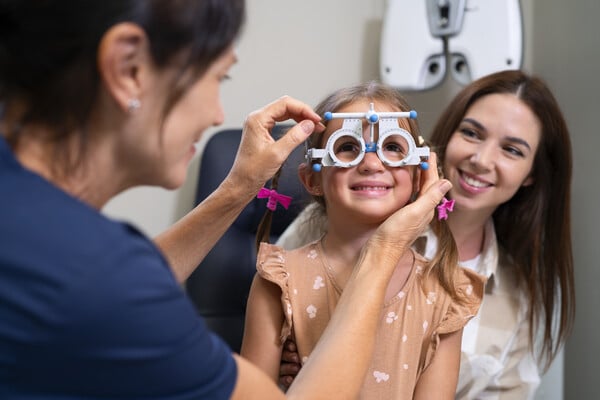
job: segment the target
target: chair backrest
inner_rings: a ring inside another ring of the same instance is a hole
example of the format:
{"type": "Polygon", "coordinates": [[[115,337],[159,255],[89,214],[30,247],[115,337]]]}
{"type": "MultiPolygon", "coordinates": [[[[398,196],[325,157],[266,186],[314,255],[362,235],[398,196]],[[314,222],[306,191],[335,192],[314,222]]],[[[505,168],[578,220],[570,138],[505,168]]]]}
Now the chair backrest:
{"type": "MultiPolygon", "coordinates": [[[[243,334],[246,304],[250,286],[256,271],[256,259],[255,238],[258,225],[266,209],[267,200],[255,198],[243,211],[186,282],[186,289],[197,310],[204,318],[209,328],[222,337],[234,351],[239,352],[243,334]]],[[[215,133],[207,142],[202,155],[196,195],[196,205],[216,189],[228,173],[233,163],[241,137],[241,129],[232,129],[215,133]]],[[[288,211],[279,205],[274,213],[271,233],[271,243],[275,242],[280,235],[307,203],[309,198],[297,175],[297,167],[304,159],[304,149],[300,145],[290,156],[284,165],[279,181],[278,192],[294,197],[288,211]]],[[[273,132],[273,137],[279,137],[287,127],[277,125],[273,132]]]]}

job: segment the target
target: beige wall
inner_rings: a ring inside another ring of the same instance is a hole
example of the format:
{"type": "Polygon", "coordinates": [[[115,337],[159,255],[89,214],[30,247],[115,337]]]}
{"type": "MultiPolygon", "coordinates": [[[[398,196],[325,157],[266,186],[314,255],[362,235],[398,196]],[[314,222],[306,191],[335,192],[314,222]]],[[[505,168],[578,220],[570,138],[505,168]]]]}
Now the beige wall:
{"type": "Polygon", "coordinates": [[[533,43],[533,60],[535,71],[545,78],[554,90],[559,102],[563,109],[571,132],[574,161],[572,199],[572,221],[575,267],[577,310],[575,329],[565,349],[565,399],[600,399],[600,373],[597,365],[600,359],[600,343],[598,339],[600,327],[600,291],[597,286],[600,281],[600,247],[597,242],[600,219],[600,185],[598,162],[598,151],[600,147],[600,135],[598,131],[598,118],[600,107],[600,30],[597,23],[600,13],[600,2],[596,0],[580,0],[567,2],[560,0],[536,0],[534,8],[533,43]]]}
{"type": "MultiPolygon", "coordinates": [[[[600,223],[596,206],[600,203],[596,163],[592,155],[600,146],[594,118],[599,107],[600,80],[594,73],[600,69],[600,36],[595,26],[600,15],[600,3],[596,0],[580,0],[572,2],[557,0],[522,0],[525,41],[524,70],[541,74],[554,90],[564,110],[573,134],[575,166],[573,221],[577,275],[579,310],[575,332],[566,352],[566,399],[589,398],[598,391],[595,386],[598,374],[595,362],[600,356],[596,331],[600,325],[600,302],[597,287],[600,277],[598,246],[593,246],[588,238],[594,237],[600,223]]],[[[232,80],[223,84],[222,97],[226,115],[225,127],[240,127],[247,113],[284,94],[292,95],[313,105],[331,90],[361,81],[378,78],[379,31],[385,8],[386,0],[315,0],[293,1],[248,0],[248,18],[246,27],[238,47],[240,62],[231,70],[232,80]]],[[[197,157],[191,165],[187,183],[176,192],[153,188],[136,188],[122,194],[108,204],[104,211],[109,215],[130,220],[151,236],[159,233],[192,208],[199,161],[197,157]]],[[[418,114],[423,133],[428,133],[439,113],[459,87],[450,78],[439,87],[422,93],[405,93],[418,114]]],[[[562,354],[545,379],[537,399],[563,399],[562,354]]],[[[205,134],[205,139],[214,133],[214,129],[205,134]]]]}

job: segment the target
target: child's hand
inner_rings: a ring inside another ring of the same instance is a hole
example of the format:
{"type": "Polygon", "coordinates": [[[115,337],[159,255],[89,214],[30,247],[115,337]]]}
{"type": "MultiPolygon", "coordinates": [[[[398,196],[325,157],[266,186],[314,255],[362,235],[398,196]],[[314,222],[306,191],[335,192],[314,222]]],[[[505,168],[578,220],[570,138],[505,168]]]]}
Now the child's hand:
{"type": "Polygon", "coordinates": [[[301,366],[296,346],[294,342],[288,339],[284,344],[282,352],[279,375],[279,385],[283,390],[287,390],[300,370],[301,366]]]}

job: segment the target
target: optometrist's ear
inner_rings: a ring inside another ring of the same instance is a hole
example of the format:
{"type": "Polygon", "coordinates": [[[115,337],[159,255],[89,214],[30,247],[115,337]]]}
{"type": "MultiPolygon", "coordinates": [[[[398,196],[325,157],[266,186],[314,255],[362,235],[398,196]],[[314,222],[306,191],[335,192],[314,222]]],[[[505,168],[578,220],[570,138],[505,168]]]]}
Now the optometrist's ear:
{"type": "Polygon", "coordinates": [[[142,90],[143,79],[150,59],[148,51],[149,46],[147,37],[143,29],[134,23],[121,23],[111,27],[102,37],[97,54],[99,72],[105,88],[118,104],[120,108],[126,111],[131,107],[132,100],[138,100],[142,90]]]}
{"type": "Polygon", "coordinates": [[[308,163],[301,163],[298,168],[298,175],[300,180],[305,188],[311,195],[316,196],[321,196],[323,193],[321,183],[321,174],[313,171],[308,163]]]}

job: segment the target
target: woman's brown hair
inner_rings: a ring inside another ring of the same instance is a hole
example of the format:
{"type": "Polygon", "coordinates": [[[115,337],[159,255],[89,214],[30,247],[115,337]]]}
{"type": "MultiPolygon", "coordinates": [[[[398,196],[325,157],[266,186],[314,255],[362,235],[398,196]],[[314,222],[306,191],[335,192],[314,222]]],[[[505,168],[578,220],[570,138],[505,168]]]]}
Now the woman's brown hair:
{"type": "Polygon", "coordinates": [[[53,1],[33,1],[7,0],[0,3],[0,105],[6,113],[15,108],[20,116],[3,133],[12,148],[17,148],[22,137],[23,128],[30,124],[47,126],[46,139],[56,145],[55,169],[67,177],[85,157],[88,139],[87,124],[100,92],[101,83],[97,57],[97,47],[109,27],[121,22],[131,22],[141,27],[149,38],[149,54],[157,70],[175,66],[179,72],[171,83],[163,113],[163,119],[189,88],[191,83],[200,77],[218,57],[232,45],[242,28],[245,17],[245,0],[186,0],[172,1],[150,0],[107,0],[100,2],[75,0],[53,1]],[[76,150],[62,144],[74,135],[79,135],[81,145],[76,150]]]}
{"type": "Polygon", "coordinates": [[[559,106],[551,91],[542,80],[519,71],[503,71],[482,78],[465,87],[452,101],[440,117],[429,140],[439,156],[439,164],[443,165],[446,146],[470,107],[479,99],[489,94],[506,93],[515,95],[535,114],[541,124],[541,138],[531,171],[532,185],[521,187],[511,199],[497,208],[493,215],[494,224],[499,245],[517,267],[518,281],[528,295],[528,317],[530,325],[529,337],[532,348],[538,333],[538,328],[542,327],[543,339],[540,357],[547,369],[573,327],[575,312],[574,275],[571,239],[570,206],[570,193],[572,170],[572,155],[569,131],[559,106]]]}

